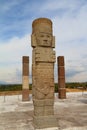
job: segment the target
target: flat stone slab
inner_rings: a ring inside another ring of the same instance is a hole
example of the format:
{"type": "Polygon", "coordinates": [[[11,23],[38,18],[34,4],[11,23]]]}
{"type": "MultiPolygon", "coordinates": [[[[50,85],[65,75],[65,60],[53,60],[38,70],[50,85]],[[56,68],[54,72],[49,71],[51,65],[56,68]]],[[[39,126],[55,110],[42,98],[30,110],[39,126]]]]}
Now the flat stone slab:
{"type": "Polygon", "coordinates": [[[87,130],[87,127],[69,127],[71,128],[62,129],[65,130],[87,130]]]}
{"type": "MultiPolygon", "coordinates": [[[[60,99],[56,98],[59,96],[56,94],[55,95],[55,100],[54,109],[55,115],[57,119],[58,123],[58,127],[57,130],[87,130],[87,92],[82,93],[77,92],[79,93],[67,93],[67,98],[65,99],[60,99]]],[[[5,103],[4,101],[4,97],[2,96],[0,96],[0,130],[35,130],[33,126],[33,103],[32,101],[26,102],[22,102],[22,100],[21,95],[17,96],[6,96],[5,99],[5,103]]],[[[42,129],[43,130],[56,130],[56,128],[45,128],[47,129],[42,129]]],[[[40,129],[38,129],[38,130],[42,130],[40,129]]]]}

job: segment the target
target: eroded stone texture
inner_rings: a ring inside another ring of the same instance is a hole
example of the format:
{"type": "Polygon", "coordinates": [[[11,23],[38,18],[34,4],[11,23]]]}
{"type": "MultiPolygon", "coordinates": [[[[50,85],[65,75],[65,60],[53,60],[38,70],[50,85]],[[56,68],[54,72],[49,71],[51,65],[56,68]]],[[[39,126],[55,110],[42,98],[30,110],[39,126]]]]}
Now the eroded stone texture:
{"type": "Polygon", "coordinates": [[[52,24],[51,20],[50,20],[46,18],[41,18],[34,20],[32,24],[32,30],[31,41],[33,49],[32,52],[32,83],[33,95],[34,113],[34,124],[35,128],[42,128],[53,127],[57,126],[57,121],[54,115],[54,107],[53,109],[54,103],[54,63],[56,58],[55,57],[55,52],[53,49],[55,46],[55,38],[52,33],[52,24]]]}
{"type": "Polygon", "coordinates": [[[64,56],[59,56],[58,58],[57,56],[58,68],[58,81],[59,89],[58,87],[59,97],[61,99],[65,99],[66,98],[66,94],[65,81],[65,73],[64,60],[64,56]]]}
{"type": "Polygon", "coordinates": [[[22,101],[29,101],[29,57],[27,56],[23,56],[22,59],[22,65],[23,65],[22,69],[23,73],[22,80],[22,101]]]}

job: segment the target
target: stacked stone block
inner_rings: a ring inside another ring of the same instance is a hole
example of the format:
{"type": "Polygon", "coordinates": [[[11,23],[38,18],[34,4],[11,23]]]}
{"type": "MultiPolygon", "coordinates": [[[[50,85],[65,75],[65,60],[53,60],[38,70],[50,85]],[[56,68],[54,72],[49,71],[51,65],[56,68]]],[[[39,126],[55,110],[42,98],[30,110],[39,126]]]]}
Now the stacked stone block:
{"type": "Polygon", "coordinates": [[[41,18],[34,20],[32,24],[32,30],[31,41],[33,49],[32,54],[33,55],[32,60],[32,83],[33,95],[34,113],[34,120],[33,118],[35,128],[38,129],[46,128],[51,127],[56,127],[57,125],[57,121],[55,116],[54,115],[54,70],[55,56],[55,52],[53,49],[55,46],[55,38],[52,34],[52,24],[51,20],[50,20],[46,18],[41,18]]]}
{"type": "Polygon", "coordinates": [[[58,68],[58,83],[59,89],[58,87],[59,97],[61,99],[65,99],[66,98],[66,94],[65,81],[65,73],[64,60],[64,56],[59,56],[58,58],[57,56],[58,68]]]}
{"type": "Polygon", "coordinates": [[[23,72],[22,81],[22,101],[29,101],[29,57],[27,56],[23,56],[22,59],[22,68],[23,72]]]}

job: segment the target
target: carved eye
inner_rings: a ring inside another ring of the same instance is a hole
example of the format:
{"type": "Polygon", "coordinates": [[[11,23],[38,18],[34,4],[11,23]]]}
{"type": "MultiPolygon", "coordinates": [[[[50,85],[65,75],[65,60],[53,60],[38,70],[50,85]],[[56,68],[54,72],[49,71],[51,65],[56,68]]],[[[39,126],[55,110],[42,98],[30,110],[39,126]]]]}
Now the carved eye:
{"type": "Polygon", "coordinates": [[[44,37],[44,35],[40,35],[40,37],[44,37]]]}
{"type": "Polygon", "coordinates": [[[49,35],[46,36],[49,38],[51,38],[51,36],[49,35]]]}

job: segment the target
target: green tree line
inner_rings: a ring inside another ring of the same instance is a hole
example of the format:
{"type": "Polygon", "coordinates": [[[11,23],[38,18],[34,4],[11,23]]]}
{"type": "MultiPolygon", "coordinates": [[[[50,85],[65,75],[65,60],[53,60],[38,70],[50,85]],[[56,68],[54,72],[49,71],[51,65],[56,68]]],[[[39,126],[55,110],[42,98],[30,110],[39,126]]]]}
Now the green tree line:
{"type": "MultiPolygon", "coordinates": [[[[5,85],[0,85],[0,91],[21,91],[22,89],[22,84],[3,84],[5,85]]],[[[87,82],[82,83],[78,82],[74,82],[76,83],[73,82],[71,83],[67,83],[65,84],[66,88],[75,88],[82,87],[87,88],[87,82]]],[[[55,83],[55,92],[58,92],[58,83],[55,83]]],[[[29,90],[32,90],[32,84],[29,84],[29,90]]]]}

